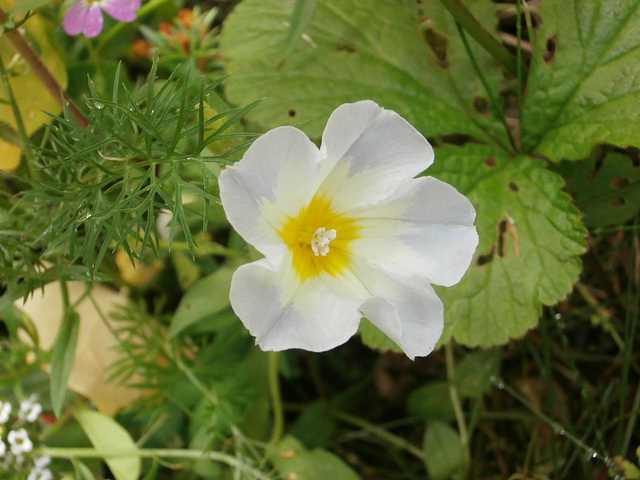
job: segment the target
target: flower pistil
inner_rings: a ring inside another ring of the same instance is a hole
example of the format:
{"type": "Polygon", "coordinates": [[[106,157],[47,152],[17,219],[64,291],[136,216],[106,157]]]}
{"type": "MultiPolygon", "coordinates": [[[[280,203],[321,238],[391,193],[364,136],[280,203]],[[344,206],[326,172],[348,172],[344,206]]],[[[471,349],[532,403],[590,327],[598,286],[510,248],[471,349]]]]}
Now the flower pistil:
{"type": "Polygon", "coordinates": [[[359,237],[361,228],[358,224],[357,219],[337,212],[332,207],[330,201],[323,197],[315,196],[310,203],[300,210],[297,216],[287,218],[278,233],[291,252],[293,268],[298,278],[302,281],[316,277],[322,273],[326,273],[334,277],[338,277],[351,267],[351,242],[359,237]]]}

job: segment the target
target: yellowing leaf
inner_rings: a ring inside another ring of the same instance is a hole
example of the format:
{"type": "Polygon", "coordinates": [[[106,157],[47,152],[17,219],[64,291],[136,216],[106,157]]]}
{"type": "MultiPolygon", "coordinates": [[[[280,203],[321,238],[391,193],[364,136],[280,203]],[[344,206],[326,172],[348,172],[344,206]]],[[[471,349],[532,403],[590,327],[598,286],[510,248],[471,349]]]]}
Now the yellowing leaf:
{"type": "Polygon", "coordinates": [[[0,138],[0,170],[6,171],[10,172],[14,170],[19,166],[21,155],[21,149],[15,145],[8,142],[0,138]]]}
{"type": "Polygon", "coordinates": [[[130,285],[140,287],[148,284],[155,277],[162,267],[163,263],[159,260],[155,260],[151,264],[143,263],[137,260],[132,261],[124,248],[119,248],[116,254],[115,259],[118,269],[123,280],[130,285]]]}
{"type": "MultiPolygon", "coordinates": [[[[118,342],[103,321],[88,296],[75,309],[80,317],[80,327],[76,350],[75,362],[68,381],[68,388],[90,399],[104,415],[113,416],[120,409],[132,403],[141,396],[141,391],[123,386],[113,382],[107,382],[108,373],[107,368],[122,356],[114,347],[118,342]]],[[[15,305],[31,317],[38,333],[41,348],[50,349],[54,342],[61,323],[62,311],[62,302],[59,283],[50,283],[44,287],[44,292],[37,289],[24,305],[19,300],[15,305]]],[[[126,303],[123,295],[97,283],[90,294],[102,313],[107,317],[111,311],[126,303]]],[[[70,301],[75,303],[85,292],[85,282],[68,282],[70,301]]]]}
{"type": "MultiPolygon", "coordinates": [[[[58,101],[46,91],[38,78],[25,63],[4,40],[0,40],[0,54],[9,71],[11,85],[18,102],[27,134],[31,133],[51,118],[45,112],[57,113],[61,111],[58,101]]],[[[53,32],[48,22],[37,16],[33,16],[24,25],[28,38],[49,70],[63,88],[67,86],[67,75],[65,65],[59,53],[53,32]]],[[[4,119],[15,129],[16,125],[11,106],[7,104],[0,104],[0,118],[4,119]]],[[[16,3],[16,0],[0,0],[0,5],[6,8],[16,3]]],[[[0,94],[3,98],[7,98],[6,90],[0,83],[0,94]]]]}
{"type": "MultiPolygon", "coordinates": [[[[4,39],[0,37],[0,56],[8,71],[11,86],[17,101],[27,135],[38,129],[42,124],[51,121],[46,112],[58,114],[61,110],[58,100],[48,93],[39,79],[31,70],[28,65],[10,46],[4,39]]],[[[23,26],[26,31],[25,37],[31,42],[33,47],[49,70],[63,88],[67,86],[67,76],[66,67],[59,53],[58,47],[53,30],[48,22],[39,16],[35,16],[28,19],[23,26]]],[[[4,140],[0,139],[0,170],[11,170],[16,168],[20,157],[14,152],[17,147],[6,144],[4,140]],[[7,151],[12,155],[8,158],[4,156],[7,151]]],[[[0,103],[0,118],[16,130],[17,126],[11,105],[6,103],[0,103]]],[[[17,4],[17,0],[0,0],[0,4],[5,10],[17,4]]],[[[8,98],[7,90],[2,82],[0,82],[0,98],[8,98]]]]}
{"type": "MultiPolygon", "coordinates": [[[[76,418],[93,445],[97,450],[105,452],[112,452],[116,454],[119,452],[130,452],[138,449],[129,434],[123,427],[113,420],[97,412],[85,409],[75,412],[76,418]]],[[[105,456],[104,458],[115,479],[116,480],[137,480],[140,475],[141,465],[141,461],[140,457],[128,457],[124,456],[116,457],[111,457],[105,456]]]]}

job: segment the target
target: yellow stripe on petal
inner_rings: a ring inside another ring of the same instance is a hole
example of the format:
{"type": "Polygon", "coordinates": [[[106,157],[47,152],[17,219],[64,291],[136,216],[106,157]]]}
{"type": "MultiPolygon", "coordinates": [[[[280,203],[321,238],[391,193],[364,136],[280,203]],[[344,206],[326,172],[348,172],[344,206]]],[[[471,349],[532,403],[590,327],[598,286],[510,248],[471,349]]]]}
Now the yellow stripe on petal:
{"type": "Polygon", "coordinates": [[[334,277],[342,276],[350,268],[351,242],[360,237],[359,233],[361,228],[357,223],[357,219],[336,212],[332,207],[331,202],[322,196],[315,196],[309,204],[302,208],[296,216],[287,218],[277,233],[289,248],[293,257],[292,264],[297,276],[302,281],[315,277],[324,272],[334,277]]]}

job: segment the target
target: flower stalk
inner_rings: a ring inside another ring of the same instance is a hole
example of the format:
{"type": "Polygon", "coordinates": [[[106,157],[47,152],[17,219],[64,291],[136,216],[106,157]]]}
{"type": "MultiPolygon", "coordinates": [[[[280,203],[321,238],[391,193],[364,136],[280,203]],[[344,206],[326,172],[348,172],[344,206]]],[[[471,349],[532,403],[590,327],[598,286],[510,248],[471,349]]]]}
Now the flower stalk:
{"type": "MultiPolygon", "coordinates": [[[[29,43],[19,31],[14,29],[5,31],[3,37],[12,48],[21,56],[48,91],[63,108],[67,107],[78,125],[84,128],[88,127],[88,120],[75,106],[71,98],[57,81],[29,43]],[[62,97],[65,100],[63,104],[62,97]]],[[[7,19],[5,11],[0,6],[0,24],[5,23],[7,19]]]]}
{"type": "Polygon", "coordinates": [[[514,76],[518,74],[518,66],[516,60],[506,47],[500,43],[484,28],[462,2],[461,0],[441,0],[442,5],[446,8],[456,21],[467,32],[491,55],[509,71],[514,76]]]}
{"type": "Polygon", "coordinates": [[[268,375],[269,389],[271,398],[273,415],[273,427],[270,442],[272,444],[277,444],[282,436],[284,424],[283,411],[279,380],[278,361],[278,352],[269,352],[268,375]]]}
{"type": "Polygon", "coordinates": [[[457,389],[454,381],[455,375],[455,370],[453,350],[451,340],[445,344],[445,352],[447,376],[449,388],[450,397],[453,407],[464,455],[464,468],[466,469],[469,464],[470,455],[469,452],[469,441],[465,419],[457,389]]]}
{"type": "Polygon", "coordinates": [[[240,470],[259,480],[271,480],[271,477],[250,466],[233,456],[219,452],[187,449],[146,449],[124,450],[101,450],[90,448],[55,448],[48,447],[36,449],[32,452],[37,455],[48,456],[52,458],[65,458],[69,459],[80,458],[126,458],[130,457],[147,458],[177,458],[199,460],[206,459],[219,462],[240,470]]]}

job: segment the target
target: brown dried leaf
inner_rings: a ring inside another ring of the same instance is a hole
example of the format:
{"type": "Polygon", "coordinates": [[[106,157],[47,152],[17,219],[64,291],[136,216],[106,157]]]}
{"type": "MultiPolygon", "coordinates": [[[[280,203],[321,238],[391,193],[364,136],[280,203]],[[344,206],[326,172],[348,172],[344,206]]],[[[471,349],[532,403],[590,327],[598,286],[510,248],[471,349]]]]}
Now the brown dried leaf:
{"type": "MultiPolygon", "coordinates": [[[[126,298],[122,293],[114,291],[100,284],[95,284],[90,294],[80,302],[76,309],[80,317],[80,327],[74,365],[68,383],[69,389],[90,399],[102,414],[112,417],[122,408],[131,404],[142,396],[142,391],[112,382],[106,382],[109,375],[108,367],[121,358],[124,353],[114,348],[118,342],[105,322],[109,322],[112,327],[113,323],[109,318],[109,313],[126,304],[126,298]],[[101,312],[105,317],[105,321],[101,318],[101,312]]],[[[38,290],[23,304],[16,302],[16,307],[21,308],[32,320],[38,333],[40,347],[46,350],[52,348],[60,326],[62,315],[62,300],[59,283],[54,282],[45,286],[44,290],[38,290]]],[[[70,299],[72,304],[85,293],[87,284],[80,282],[67,282],[70,299]]],[[[130,382],[135,383],[137,379],[133,377],[130,382]]],[[[48,371],[50,366],[43,367],[48,371]]]]}

